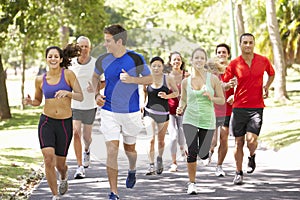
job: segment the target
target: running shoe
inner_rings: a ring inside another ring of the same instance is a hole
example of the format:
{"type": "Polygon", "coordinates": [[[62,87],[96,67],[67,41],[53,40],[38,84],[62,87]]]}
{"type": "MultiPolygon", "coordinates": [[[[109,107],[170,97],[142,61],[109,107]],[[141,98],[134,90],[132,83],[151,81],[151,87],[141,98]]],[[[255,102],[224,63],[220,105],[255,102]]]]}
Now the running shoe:
{"type": "Polygon", "coordinates": [[[60,195],[64,195],[68,190],[68,172],[66,172],[66,176],[64,180],[63,181],[60,177],[59,186],[60,187],[58,187],[60,195]]]}
{"type": "Polygon", "coordinates": [[[81,179],[85,178],[85,171],[83,166],[79,166],[76,171],[74,175],[74,179],[81,179]]]}
{"type": "Polygon", "coordinates": [[[235,179],[234,177],[233,183],[236,185],[242,185],[243,183],[243,173],[241,170],[240,172],[236,172],[235,179]]]}
{"type": "Polygon", "coordinates": [[[136,170],[128,170],[128,175],[126,181],[126,187],[129,188],[133,188],[136,182],[136,170]]]}
{"type": "Polygon", "coordinates": [[[169,172],[177,172],[178,171],[177,168],[177,164],[175,164],[173,163],[170,167],[169,172]]]}
{"type": "Polygon", "coordinates": [[[155,169],[154,164],[150,164],[150,165],[146,174],[147,175],[155,175],[156,174],[154,169],[154,167],[155,169]]]}
{"type": "Polygon", "coordinates": [[[255,154],[252,156],[248,157],[248,166],[247,173],[253,173],[256,167],[255,159],[255,155],[257,155],[255,154]]]}
{"type": "Polygon", "coordinates": [[[83,158],[83,164],[84,168],[88,168],[90,164],[90,150],[87,151],[89,152],[85,152],[84,150],[83,156],[84,160],[83,158]]]}
{"type": "Polygon", "coordinates": [[[156,173],[158,174],[162,174],[163,170],[163,164],[162,157],[159,157],[158,155],[157,160],[157,168],[156,173]]]}
{"type": "Polygon", "coordinates": [[[57,195],[56,195],[52,197],[52,200],[60,200],[60,197],[57,195]]]}
{"type": "Polygon", "coordinates": [[[109,200],[119,200],[120,199],[118,195],[112,192],[107,196],[109,196],[109,200]]]}
{"type": "Polygon", "coordinates": [[[219,177],[224,177],[225,175],[225,173],[222,168],[222,165],[217,165],[215,175],[219,177]]]}
{"type": "Polygon", "coordinates": [[[211,163],[212,159],[213,152],[209,151],[208,156],[206,159],[202,159],[202,162],[204,166],[207,166],[211,163]]]}
{"type": "Polygon", "coordinates": [[[197,194],[197,188],[196,183],[189,182],[188,184],[187,193],[188,194],[190,195],[197,194]]]}

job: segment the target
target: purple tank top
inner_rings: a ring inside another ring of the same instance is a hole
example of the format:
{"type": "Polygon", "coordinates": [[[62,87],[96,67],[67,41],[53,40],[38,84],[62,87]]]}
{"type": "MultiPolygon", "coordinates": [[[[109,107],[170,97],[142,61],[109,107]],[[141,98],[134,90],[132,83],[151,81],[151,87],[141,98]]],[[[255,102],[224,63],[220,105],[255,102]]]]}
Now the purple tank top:
{"type": "Polygon", "coordinates": [[[62,70],[60,81],[56,84],[48,84],[46,78],[46,72],[43,77],[43,81],[42,90],[45,97],[45,99],[54,98],[55,98],[55,93],[60,90],[63,90],[72,91],[72,89],[67,83],[65,79],[64,72],[64,67],[62,70]]]}

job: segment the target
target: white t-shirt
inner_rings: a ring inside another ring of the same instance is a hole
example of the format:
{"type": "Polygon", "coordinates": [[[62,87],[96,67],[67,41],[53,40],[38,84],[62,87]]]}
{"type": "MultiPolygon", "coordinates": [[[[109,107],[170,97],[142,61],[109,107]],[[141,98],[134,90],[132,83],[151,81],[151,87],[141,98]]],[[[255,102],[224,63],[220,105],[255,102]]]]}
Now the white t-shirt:
{"type": "MultiPolygon", "coordinates": [[[[90,61],[86,64],[83,65],[78,63],[77,57],[72,60],[72,65],[68,68],[74,72],[78,80],[81,87],[84,99],[82,102],[78,101],[72,99],[71,106],[72,108],[82,110],[89,110],[97,107],[95,100],[95,95],[94,93],[90,93],[87,91],[88,83],[88,82],[92,82],[92,78],[94,71],[96,59],[92,57],[91,57],[90,61]]],[[[105,78],[101,77],[101,81],[105,78]]]]}

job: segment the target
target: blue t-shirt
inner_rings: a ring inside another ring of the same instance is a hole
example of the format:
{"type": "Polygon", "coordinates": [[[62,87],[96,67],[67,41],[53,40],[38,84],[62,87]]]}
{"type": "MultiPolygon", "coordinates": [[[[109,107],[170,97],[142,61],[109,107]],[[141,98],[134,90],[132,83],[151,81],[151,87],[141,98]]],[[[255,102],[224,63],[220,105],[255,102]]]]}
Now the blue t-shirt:
{"type": "Polygon", "coordinates": [[[136,77],[140,75],[147,76],[151,73],[142,55],[141,55],[133,51],[126,50],[128,51],[120,58],[115,58],[111,53],[107,53],[99,56],[96,62],[95,71],[99,76],[104,72],[105,80],[106,84],[104,94],[106,96],[105,103],[102,109],[118,113],[129,113],[136,112],[140,110],[139,102],[139,98],[138,85],[134,84],[122,83],[120,80],[120,74],[123,68],[130,76],[134,76],[136,77]]]}

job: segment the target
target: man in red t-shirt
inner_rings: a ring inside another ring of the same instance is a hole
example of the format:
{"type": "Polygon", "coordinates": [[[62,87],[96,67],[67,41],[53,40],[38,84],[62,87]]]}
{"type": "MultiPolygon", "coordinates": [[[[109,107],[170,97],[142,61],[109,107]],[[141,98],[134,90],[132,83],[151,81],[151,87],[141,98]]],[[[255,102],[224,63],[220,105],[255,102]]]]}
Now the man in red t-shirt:
{"type": "Polygon", "coordinates": [[[247,173],[252,173],[255,169],[256,166],[255,161],[255,151],[258,145],[257,139],[261,129],[262,124],[263,108],[265,107],[263,99],[268,97],[268,91],[270,86],[274,79],[275,72],[269,60],[264,56],[254,53],[255,39],[251,33],[245,33],[240,36],[240,47],[242,55],[231,61],[227,68],[224,77],[225,83],[234,77],[237,79],[237,84],[234,96],[232,115],[232,122],[231,122],[233,134],[235,137],[235,148],[234,155],[236,163],[236,174],[233,183],[239,185],[243,183],[243,173],[242,169],[243,155],[243,148],[246,137],[247,144],[250,154],[248,158],[248,169],[247,173]],[[268,78],[264,85],[263,76],[266,71],[268,78]]]}

